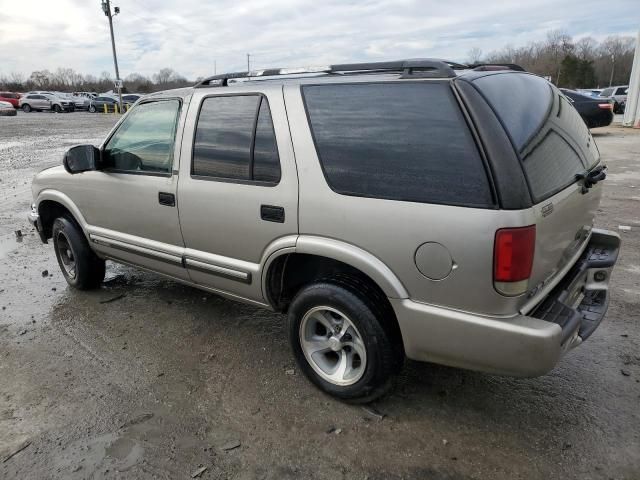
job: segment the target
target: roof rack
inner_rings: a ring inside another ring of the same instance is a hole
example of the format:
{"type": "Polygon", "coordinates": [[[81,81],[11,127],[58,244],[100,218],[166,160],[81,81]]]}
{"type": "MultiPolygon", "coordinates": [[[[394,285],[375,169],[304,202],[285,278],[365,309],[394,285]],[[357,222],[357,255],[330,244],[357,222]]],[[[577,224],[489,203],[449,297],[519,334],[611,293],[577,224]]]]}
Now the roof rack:
{"type": "Polygon", "coordinates": [[[268,77],[289,75],[320,74],[344,74],[367,73],[396,72],[402,72],[401,78],[456,78],[455,69],[469,68],[464,65],[437,59],[409,59],[396,61],[362,63],[340,64],[312,68],[276,69],[271,69],[230,73],[211,76],[204,79],[196,84],[195,88],[222,86],[228,86],[230,80],[246,79],[247,80],[268,77]]]}
{"type": "Polygon", "coordinates": [[[504,70],[523,71],[521,72],[527,71],[519,65],[511,63],[475,63],[466,66],[466,68],[478,71],[493,71],[504,70]]]}

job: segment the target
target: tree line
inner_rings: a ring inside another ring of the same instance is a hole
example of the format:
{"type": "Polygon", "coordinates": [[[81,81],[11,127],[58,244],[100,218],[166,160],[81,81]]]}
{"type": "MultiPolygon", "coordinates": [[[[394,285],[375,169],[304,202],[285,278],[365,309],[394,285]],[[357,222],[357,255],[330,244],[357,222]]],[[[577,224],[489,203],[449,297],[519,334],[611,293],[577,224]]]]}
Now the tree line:
{"type": "MultiPolygon", "coordinates": [[[[105,71],[98,77],[91,75],[83,75],[70,68],[59,68],[54,71],[44,70],[34,71],[27,77],[17,73],[11,73],[7,75],[0,75],[0,87],[4,90],[23,92],[35,90],[46,90],[71,92],[75,91],[104,92],[114,89],[114,78],[110,73],[105,71]]],[[[164,68],[149,77],[134,72],[123,79],[124,92],[130,92],[147,93],[192,85],[194,82],[190,81],[170,68],[164,68]]]]}
{"type": "MultiPolygon", "coordinates": [[[[474,48],[469,51],[466,60],[470,63],[515,63],[529,71],[547,77],[558,86],[570,88],[601,88],[611,85],[625,85],[629,82],[634,52],[634,38],[627,36],[609,36],[600,42],[591,37],[585,37],[575,40],[569,35],[557,29],[547,33],[545,40],[534,42],[518,47],[509,45],[484,55],[481,49],[474,48]]],[[[89,91],[102,92],[114,89],[114,77],[108,72],[102,72],[99,77],[81,74],[70,68],[59,68],[55,71],[43,70],[34,71],[27,77],[17,73],[0,76],[0,88],[13,91],[47,90],[62,91],[89,91]]],[[[138,73],[132,73],[124,78],[125,92],[134,92],[145,93],[188,86],[194,83],[170,68],[164,68],[149,77],[138,73]]]]}
{"type": "Polygon", "coordinates": [[[484,55],[478,47],[469,51],[467,61],[472,62],[499,63],[516,63],[528,71],[548,77],[559,87],[574,88],[602,88],[612,85],[625,85],[629,83],[634,54],[635,38],[628,36],[610,36],[599,42],[591,37],[585,37],[575,40],[569,35],[556,29],[547,33],[545,40],[531,43],[518,47],[508,45],[499,50],[484,55]]]}

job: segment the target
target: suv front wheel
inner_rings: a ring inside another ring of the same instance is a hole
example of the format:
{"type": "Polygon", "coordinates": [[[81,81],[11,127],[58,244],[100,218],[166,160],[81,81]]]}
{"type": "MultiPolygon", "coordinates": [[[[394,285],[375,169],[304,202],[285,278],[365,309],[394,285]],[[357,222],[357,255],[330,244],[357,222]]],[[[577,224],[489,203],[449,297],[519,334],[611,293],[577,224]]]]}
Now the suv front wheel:
{"type": "Polygon", "coordinates": [[[360,403],[372,401],[385,393],[391,386],[394,375],[402,363],[401,351],[393,344],[393,340],[380,315],[384,310],[375,300],[358,293],[356,288],[352,288],[347,284],[333,283],[329,280],[304,287],[292,301],[289,311],[288,324],[290,341],[297,363],[308,378],[323,391],[342,400],[360,403]]]}
{"type": "Polygon", "coordinates": [[[52,234],[55,254],[64,277],[69,285],[81,290],[87,290],[99,287],[104,278],[105,272],[105,261],[99,258],[91,249],[83,233],[75,222],[65,217],[59,217],[54,221],[52,234]]]}

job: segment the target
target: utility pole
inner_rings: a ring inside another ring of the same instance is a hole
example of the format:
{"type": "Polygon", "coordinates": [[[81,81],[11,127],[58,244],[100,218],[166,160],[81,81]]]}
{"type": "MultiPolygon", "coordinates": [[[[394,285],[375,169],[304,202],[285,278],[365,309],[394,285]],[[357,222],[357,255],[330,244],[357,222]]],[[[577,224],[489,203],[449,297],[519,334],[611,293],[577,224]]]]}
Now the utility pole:
{"type": "Polygon", "coordinates": [[[250,69],[250,55],[251,54],[247,53],[247,72],[248,72],[252,71],[250,69]]]}
{"type": "Polygon", "coordinates": [[[122,91],[121,93],[122,84],[119,73],[116,51],[113,28],[113,24],[112,17],[120,13],[119,7],[114,7],[114,13],[112,16],[111,9],[110,0],[102,0],[102,8],[104,13],[108,18],[109,23],[111,40],[114,63],[116,76],[116,87],[118,92],[120,113],[122,113],[122,91]]]}
{"type": "Polygon", "coordinates": [[[215,59],[214,62],[214,75],[217,75],[217,63],[215,59]]]}
{"type": "Polygon", "coordinates": [[[611,57],[612,62],[611,75],[610,73],[609,87],[611,87],[612,86],[615,68],[615,54],[612,54],[611,57]]]}

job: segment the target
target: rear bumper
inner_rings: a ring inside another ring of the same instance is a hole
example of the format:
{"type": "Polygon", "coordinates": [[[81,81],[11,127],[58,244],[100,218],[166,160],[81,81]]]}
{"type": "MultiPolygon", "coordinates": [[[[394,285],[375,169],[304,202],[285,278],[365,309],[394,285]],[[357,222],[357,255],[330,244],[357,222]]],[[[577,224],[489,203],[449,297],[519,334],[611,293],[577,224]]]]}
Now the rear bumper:
{"type": "Polygon", "coordinates": [[[608,305],[608,285],[611,271],[616,263],[621,239],[613,232],[594,230],[587,248],[566,276],[539,304],[530,314],[504,318],[482,316],[419,303],[406,299],[390,299],[400,325],[406,354],[411,359],[494,373],[523,377],[531,377],[545,374],[552,369],[566,352],[588,338],[599,325],[605,315],[608,305]]]}

